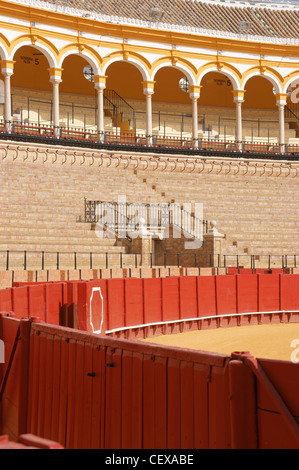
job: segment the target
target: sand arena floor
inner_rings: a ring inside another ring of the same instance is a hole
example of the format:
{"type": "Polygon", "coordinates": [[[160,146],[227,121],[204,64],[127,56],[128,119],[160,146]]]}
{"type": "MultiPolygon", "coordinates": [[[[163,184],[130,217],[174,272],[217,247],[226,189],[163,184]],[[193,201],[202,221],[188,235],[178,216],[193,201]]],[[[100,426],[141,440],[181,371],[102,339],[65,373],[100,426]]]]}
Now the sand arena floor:
{"type": "Polygon", "coordinates": [[[145,342],[158,344],[219,353],[229,355],[235,351],[249,351],[254,357],[259,358],[277,359],[291,361],[291,354],[298,348],[295,360],[299,362],[299,323],[288,323],[290,324],[278,323],[280,324],[258,325],[223,328],[204,330],[196,330],[188,332],[169,335],[163,335],[145,339],[145,342]],[[292,347],[291,342],[297,339],[297,345],[292,347]]]}

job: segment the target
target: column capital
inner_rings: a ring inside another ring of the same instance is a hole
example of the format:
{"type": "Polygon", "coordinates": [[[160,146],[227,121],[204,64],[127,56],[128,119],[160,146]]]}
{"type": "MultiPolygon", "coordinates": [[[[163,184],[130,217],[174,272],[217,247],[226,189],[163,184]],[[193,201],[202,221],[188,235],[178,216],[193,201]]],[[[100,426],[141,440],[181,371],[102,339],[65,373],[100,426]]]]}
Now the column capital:
{"type": "Polygon", "coordinates": [[[232,91],[233,95],[233,99],[237,104],[237,102],[241,103],[244,102],[244,96],[246,92],[246,90],[234,90],[232,91]]]}
{"type": "Polygon", "coordinates": [[[276,95],[275,93],[276,105],[279,106],[284,106],[286,105],[287,93],[277,93],[276,95]]]}
{"type": "Polygon", "coordinates": [[[191,99],[198,99],[200,96],[200,91],[202,87],[201,85],[190,85],[189,88],[189,95],[191,99]]]}
{"type": "Polygon", "coordinates": [[[143,89],[143,93],[146,94],[153,94],[154,92],[154,86],[156,82],[154,81],[143,81],[142,83],[143,89]]]}
{"type": "Polygon", "coordinates": [[[13,72],[14,65],[16,62],[17,61],[9,60],[1,60],[0,63],[1,69],[1,73],[4,75],[11,75],[15,72],[13,72]]]}
{"type": "Polygon", "coordinates": [[[105,75],[94,75],[94,80],[95,88],[98,89],[102,89],[106,88],[106,79],[109,77],[105,75]]]}
{"type": "Polygon", "coordinates": [[[61,68],[49,68],[48,70],[50,74],[50,81],[58,82],[58,83],[63,80],[61,78],[63,69],[61,68]]]}

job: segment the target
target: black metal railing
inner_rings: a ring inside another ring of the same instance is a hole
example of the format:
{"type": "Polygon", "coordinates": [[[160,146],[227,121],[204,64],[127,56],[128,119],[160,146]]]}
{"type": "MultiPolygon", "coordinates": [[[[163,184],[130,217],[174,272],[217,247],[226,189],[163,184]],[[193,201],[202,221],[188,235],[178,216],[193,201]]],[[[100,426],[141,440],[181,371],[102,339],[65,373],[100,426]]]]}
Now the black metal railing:
{"type": "Polygon", "coordinates": [[[200,253],[187,252],[179,253],[163,253],[159,255],[151,253],[97,252],[71,252],[57,251],[57,252],[21,250],[5,250],[0,252],[0,271],[19,270],[41,270],[80,269],[123,268],[128,267],[137,268],[145,265],[144,260],[146,258],[146,266],[153,267],[207,267],[230,268],[248,268],[255,269],[259,268],[266,269],[279,268],[283,269],[288,268],[296,268],[298,264],[298,254],[286,255],[264,255],[244,254],[240,255],[200,253]]]}
{"type": "Polygon", "coordinates": [[[198,239],[202,239],[203,234],[207,233],[209,221],[200,219],[180,205],[171,203],[155,204],[130,203],[116,202],[90,201],[85,198],[85,223],[96,223],[100,222],[102,226],[116,235],[131,241],[130,232],[135,230],[135,226],[143,217],[146,228],[163,229],[172,226],[183,231],[185,235],[198,239]]]}

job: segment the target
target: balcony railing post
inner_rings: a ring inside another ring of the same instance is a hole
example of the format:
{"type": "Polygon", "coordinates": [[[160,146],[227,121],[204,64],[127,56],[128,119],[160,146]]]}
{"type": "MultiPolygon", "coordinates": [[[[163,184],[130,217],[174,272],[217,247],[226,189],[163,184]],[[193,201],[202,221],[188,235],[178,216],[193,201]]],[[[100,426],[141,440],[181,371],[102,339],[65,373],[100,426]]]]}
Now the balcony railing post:
{"type": "Polygon", "coordinates": [[[59,270],[59,252],[57,252],[57,270],[59,270]]]}
{"type": "Polygon", "coordinates": [[[24,254],[24,270],[26,270],[27,264],[27,253],[25,249],[24,254]]]}
{"type": "Polygon", "coordinates": [[[44,251],[42,251],[42,270],[44,270],[44,251]]]}
{"type": "Polygon", "coordinates": [[[9,250],[7,250],[7,254],[6,265],[6,269],[8,272],[9,268],[9,254],[10,254],[9,250]]]}

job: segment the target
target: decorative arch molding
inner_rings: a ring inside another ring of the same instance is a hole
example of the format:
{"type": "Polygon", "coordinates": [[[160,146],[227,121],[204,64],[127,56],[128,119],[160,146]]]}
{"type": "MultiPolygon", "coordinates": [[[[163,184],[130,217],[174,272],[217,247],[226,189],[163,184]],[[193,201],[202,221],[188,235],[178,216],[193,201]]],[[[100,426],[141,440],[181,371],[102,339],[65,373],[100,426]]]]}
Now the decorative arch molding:
{"type": "Polygon", "coordinates": [[[107,76],[106,72],[109,66],[116,62],[125,62],[135,66],[140,72],[142,76],[143,81],[150,81],[150,64],[147,60],[137,53],[125,51],[116,51],[118,52],[111,53],[108,57],[103,59],[102,74],[107,76]]]}
{"type": "Polygon", "coordinates": [[[283,87],[283,77],[276,70],[266,66],[263,66],[259,67],[254,67],[248,70],[243,74],[242,79],[242,88],[240,89],[244,90],[247,82],[250,78],[257,76],[263,77],[265,78],[272,83],[276,93],[282,93],[283,87]]]}
{"type": "Polygon", "coordinates": [[[18,49],[25,46],[30,46],[37,49],[44,54],[48,61],[50,68],[58,68],[58,63],[57,59],[58,55],[58,51],[56,47],[49,41],[39,36],[21,36],[12,41],[10,49],[10,57],[12,61],[13,58],[18,49]]]}
{"type": "Polygon", "coordinates": [[[185,74],[188,79],[191,86],[196,85],[196,68],[192,64],[192,63],[184,59],[172,56],[170,57],[163,57],[158,59],[152,64],[151,75],[151,79],[153,80],[159,70],[166,67],[170,67],[179,70],[185,74]]]}
{"type": "Polygon", "coordinates": [[[287,76],[284,79],[283,89],[283,93],[287,93],[287,90],[290,85],[292,85],[293,82],[298,82],[297,85],[299,82],[299,70],[298,70],[291,73],[287,76]]]}
{"type": "Polygon", "coordinates": [[[241,90],[241,73],[233,66],[227,63],[219,62],[209,62],[201,67],[198,71],[197,76],[197,83],[199,86],[203,78],[207,73],[214,72],[220,73],[224,75],[232,81],[233,90],[241,90]]]}
{"type": "Polygon", "coordinates": [[[95,75],[100,74],[100,66],[103,61],[102,57],[92,48],[90,46],[78,44],[79,43],[74,43],[68,45],[64,47],[59,51],[58,66],[62,69],[64,60],[71,55],[77,55],[85,59],[93,69],[95,75]]]}
{"type": "Polygon", "coordinates": [[[0,54],[1,60],[9,60],[9,48],[10,44],[6,37],[1,33],[0,34],[0,54]]]}

